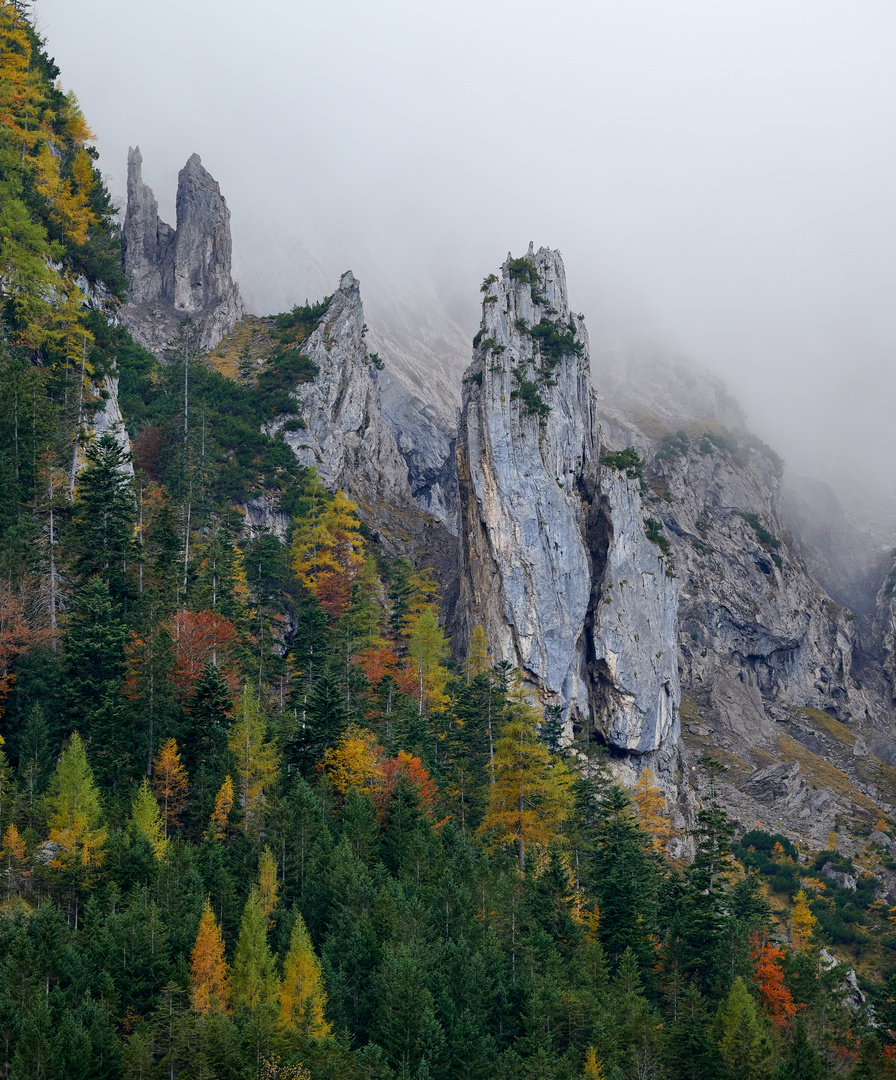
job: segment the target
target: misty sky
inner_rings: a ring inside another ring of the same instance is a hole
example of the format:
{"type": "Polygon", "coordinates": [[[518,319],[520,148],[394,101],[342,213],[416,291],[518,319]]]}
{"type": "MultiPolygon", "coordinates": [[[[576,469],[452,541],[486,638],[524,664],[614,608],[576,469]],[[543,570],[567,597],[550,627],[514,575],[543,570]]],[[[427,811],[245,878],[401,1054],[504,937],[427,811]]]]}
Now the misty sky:
{"type": "Polygon", "coordinates": [[[726,377],[757,429],[799,468],[851,470],[864,477],[896,474],[896,103],[896,3],[692,0],[554,0],[391,0],[296,3],[285,0],[159,0],[145,6],[113,0],[39,0],[38,19],[66,86],[75,90],[93,130],[112,193],[124,192],[127,147],[140,144],[146,178],[171,224],[177,171],[194,150],[219,182],[230,207],[241,286],[254,309],[279,309],[316,292],[319,282],[294,247],[301,243],[328,275],[351,267],[373,304],[424,288],[472,333],[478,320],[479,281],[506,256],[533,241],[563,250],[573,306],[587,313],[590,331],[650,338],[691,356],[726,377]]]}

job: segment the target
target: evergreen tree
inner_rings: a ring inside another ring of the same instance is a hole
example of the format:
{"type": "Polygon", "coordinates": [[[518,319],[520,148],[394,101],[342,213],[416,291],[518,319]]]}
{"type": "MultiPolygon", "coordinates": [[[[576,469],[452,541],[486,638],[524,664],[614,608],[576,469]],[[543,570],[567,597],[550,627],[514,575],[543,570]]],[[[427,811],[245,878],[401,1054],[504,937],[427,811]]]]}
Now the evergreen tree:
{"type": "Polygon", "coordinates": [[[108,431],[86,449],[87,464],[79,475],[76,499],[74,503],[71,528],[73,569],[82,585],[94,576],[103,581],[113,604],[130,599],[133,590],[128,578],[128,566],[134,558],[133,540],[137,514],[130,476],[125,469],[129,459],[113,436],[108,431]]]}
{"type": "Polygon", "coordinates": [[[109,694],[113,701],[118,694],[125,671],[125,646],[128,639],[127,627],[113,605],[107,585],[99,576],[88,580],[76,593],[66,638],[66,659],[67,675],[65,691],[71,715],[77,720],[89,722],[90,715],[109,694]]]}
{"type": "Polygon", "coordinates": [[[721,1065],[716,1047],[710,1036],[711,1019],[706,1009],[702,996],[694,986],[687,986],[682,995],[674,1018],[669,1026],[665,1047],[665,1061],[671,1080],[715,1080],[719,1075],[721,1065]]]}
{"type": "Polygon", "coordinates": [[[757,1008],[742,979],[738,976],[734,981],[727,996],[720,1005],[714,1021],[713,1032],[729,1080],[752,1080],[771,1076],[774,1058],[773,1046],[757,1008]]]}

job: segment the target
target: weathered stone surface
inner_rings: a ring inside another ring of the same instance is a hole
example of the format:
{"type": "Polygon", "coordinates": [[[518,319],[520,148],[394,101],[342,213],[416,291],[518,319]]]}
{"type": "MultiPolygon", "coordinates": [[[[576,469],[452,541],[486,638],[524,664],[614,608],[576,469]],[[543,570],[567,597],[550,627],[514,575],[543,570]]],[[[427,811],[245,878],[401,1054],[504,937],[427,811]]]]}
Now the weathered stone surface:
{"type": "Polygon", "coordinates": [[[118,397],[118,376],[108,374],[95,385],[101,402],[92,417],[91,426],[92,433],[97,439],[107,432],[112,434],[125,454],[128,455],[126,471],[133,476],[133,466],[130,460],[130,442],[126,429],[118,397]]]}
{"type": "Polygon", "coordinates": [[[625,472],[609,468],[602,472],[599,499],[607,525],[608,545],[599,601],[594,610],[593,650],[594,696],[611,744],[641,753],[657,750],[664,741],[678,742],[680,695],[676,644],[678,587],[658,547],[645,536],[642,500],[637,479],[628,479],[625,472]]]}
{"type": "Polygon", "coordinates": [[[675,742],[678,733],[675,646],[676,590],[656,547],[647,540],[640,491],[614,469],[600,469],[597,413],[591,389],[588,337],[582,319],[569,310],[563,262],[558,252],[530,247],[526,261],[508,259],[495,282],[486,282],[481,332],[465,381],[457,447],[461,556],[461,615],[467,634],[481,624],[497,657],[519,665],[544,702],[562,705],[569,735],[575,722],[594,725],[604,739],[623,750],[644,753],[675,742]],[[606,603],[615,587],[615,611],[606,603]]]}
{"type": "Polygon", "coordinates": [[[857,878],[843,871],[837,870],[832,862],[827,862],[822,867],[821,872],[822,876],[827,878],[832,881],[840,888],[851,891],[855,891],[857,887],[857,878]]]}
{"type": "Polygon", "coordinates": [[[129,285],[128,301],[121,310],[121,319],[139,343],[159,354],[174,335],[180,321],[188,315],[203,326],[203,347],[213,348],[243,315],[243,304],[231,274],[232,245],[230,231],[230,214],[216,181],[205,170],[198,155],[193,154],[179,174],[177,196],[177,229],[173,229],[158,218],[158,207],[152,191],[142,180],[142,157],[138,148],[128,151],[128,203],[122,235],[123,266],[129,285]]]}

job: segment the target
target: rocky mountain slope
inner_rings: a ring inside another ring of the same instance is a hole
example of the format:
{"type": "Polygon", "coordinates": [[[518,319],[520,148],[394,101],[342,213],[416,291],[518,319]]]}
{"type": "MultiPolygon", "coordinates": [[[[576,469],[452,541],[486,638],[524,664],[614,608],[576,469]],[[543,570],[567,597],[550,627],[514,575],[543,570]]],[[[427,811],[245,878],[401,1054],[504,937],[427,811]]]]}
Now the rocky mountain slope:
{"type": "MultiPolygon", "coordinates": [[[[461,387],[462,403],[456,430],[443,386],[458,343],[434,340],[413,361],[391,366],[395,350],[413,354],[413,328],[398,337],[367,330],[358,280],[345,273],[309,336],[294,345],[315,371],[294,387],[295,415],[266,425],[329,485],[348,491],[387,550],[436,567],[445,587],[446,612],[461,648],[477,624],[485,630],[493,656],[519,666],[542,704],[559,706],[567,739],[606,745],[618,772],[633,778],[650,763],[669,795],[688,808],[687,777],[698,756],[709,751],[729,765],[726,799],[740,821],[767,820],[791,834],[823,841],[831,829],[853,834],[896,808],[896,756],[892,748],[895,619],[890,566],[869,576],[866,547],[848,545],[849,526],[830,493],[783,483],[781,460],[748,432],[742,412],[720,383],[680,358],[656,352],[603,351],[593,364],[583,317],[571,311],[560,253],[531,248],[483,282],[482,322],[461,387]],[[437,365],[439,348],[450,354],[433,385],[425,386],[425,368],[437,365]]],[[[194,155],[180,175],[177,232],[160,222],[135,150],[130,158],[125,260],[132,296],[121,317],[140,339],[158,350],[182,312],[193,312],[222,339],[210,361],[237,377],[248,356],[255,374],[280,356],[267,319],[238,321],[242,306],[231,277],[228,214],[216,186],[194,155]]],[[[287,521],[263,492],[247,506],[249,523],[283,532],[287,521]]]]}

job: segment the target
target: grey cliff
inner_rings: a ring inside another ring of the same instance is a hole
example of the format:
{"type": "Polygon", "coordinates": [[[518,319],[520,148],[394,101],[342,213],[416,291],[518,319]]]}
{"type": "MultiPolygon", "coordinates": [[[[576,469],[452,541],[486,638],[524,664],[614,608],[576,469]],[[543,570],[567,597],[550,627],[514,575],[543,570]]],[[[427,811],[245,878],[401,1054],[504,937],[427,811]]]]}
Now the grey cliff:
{"type": "Polygon", "coordinates": [[[232,329],[244,313],[243,303],[231,275],[232,247],[230,229],[230,213],[217,183],[202,165],[198,155],[193,154],[179,174],[176,202],[177,222],[176,230],[160,220],[153,192],[142,180],[142,158],[138,148],[129,150],[127,208],[122,234],[123,268],[129,284],[128,300],[121,312],[121,319],[141,345],[160,355],[183,319],[188,316],[203,327],[202,342],[204,349],[211,349],[232,329]]]}

